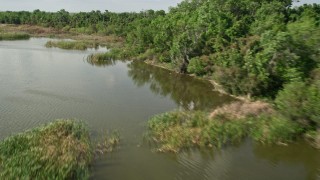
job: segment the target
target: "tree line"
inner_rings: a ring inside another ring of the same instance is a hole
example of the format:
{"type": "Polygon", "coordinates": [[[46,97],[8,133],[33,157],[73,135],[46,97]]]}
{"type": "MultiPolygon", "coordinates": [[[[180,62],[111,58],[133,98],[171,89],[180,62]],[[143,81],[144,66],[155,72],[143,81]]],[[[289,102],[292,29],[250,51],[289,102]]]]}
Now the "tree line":
{"type": "Polygon", "coordinates": [[[154,18],[157,16],[162,16],[166,15],[164,10],[156,11],[152,10],[142,11],[138,13],[134,12],[115,13],[107,11],[104,12],[98,11],[71,13],[63,9],[57,12],[49,12],[41,11],[38,9],[32,12],[24,11],[15,12],[11,11],[0,12],[0,23],[5,24],[18,24],[37,25],[45,27],[50,27],[57,28],[68,31],[71,29],[75,30],[77,32],[90,34],[95,33],[99,33],[103,35],[115,34],[119,36],[124,36],[129,31],[130,23],[137,19],[148,18],[154,18]]]}

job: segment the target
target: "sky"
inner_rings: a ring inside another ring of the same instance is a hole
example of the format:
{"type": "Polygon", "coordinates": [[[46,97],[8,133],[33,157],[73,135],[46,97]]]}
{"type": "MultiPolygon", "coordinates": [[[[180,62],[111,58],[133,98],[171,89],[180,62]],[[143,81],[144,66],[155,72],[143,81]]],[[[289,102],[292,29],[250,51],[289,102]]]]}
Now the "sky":
{"type": "MultiPolygon", "coordinates": [[[[168,10],[169,7],[175,6],[183,0],[0,0],[0,11],[22,11],[20,10],[32,11],[38,9],[45,11],[49,11],[54,12],[59,10],[64,9],[70,12],[75,12],[97,10],[103,11],[108,10],[114,12],[131,12],[135,11],[138,12],[144,10],[150,9],[159,10],[168,10]]],[[[306,3],[320,3],[320,0],[300,0],[300,2],[294,4],[294,6],[306,3]]]]}

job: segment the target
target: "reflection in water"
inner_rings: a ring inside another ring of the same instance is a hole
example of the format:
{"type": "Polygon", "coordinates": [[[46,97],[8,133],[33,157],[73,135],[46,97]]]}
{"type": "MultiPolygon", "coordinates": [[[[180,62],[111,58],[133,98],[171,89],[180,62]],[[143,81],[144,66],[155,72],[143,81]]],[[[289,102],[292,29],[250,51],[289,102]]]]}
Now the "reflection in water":
{"type": "Polygon", "coordinates": [[[184,109],[193,110],[211,110],[216,107],[234,100],[232,97],[226,96],[214,91],[212,85],[206,82],[186,75],[178,74],[171,72],[167,70],[149,65],[145,63],[135,61],[127,65],[129,69],[128,74],[132,79],[137,86],[142,86],[149,83],[150,90],[155,93],[164,96],[170,96],[171,99],[175,101],[178,106],[184,109]]]}
{"type": "Polygon", "coordinates": [[[307,176],[306,179],[310,179],[311,180],[320,178],[320,153],[305,142],[301,140],[301,142],[293,144],[291,144],[288,146],[264,146],[257,144],[256,143],[253,147],[254,154],[259,158],[268,160],[268,161],[276,166],[283,163],[292,164],[299,164],[305,168],[307,172],[307,176]]]}
{"type": "Polygon", "coordinates": [[[91,55],[87,57],[86,60],[87,62],[93,66],[99,67],[103,67],[112,66],[116,64],[116,60],[113,60],[109,59],[111,60],[98,61],[94,61],[90,58],[91,56],[91,55]]]}

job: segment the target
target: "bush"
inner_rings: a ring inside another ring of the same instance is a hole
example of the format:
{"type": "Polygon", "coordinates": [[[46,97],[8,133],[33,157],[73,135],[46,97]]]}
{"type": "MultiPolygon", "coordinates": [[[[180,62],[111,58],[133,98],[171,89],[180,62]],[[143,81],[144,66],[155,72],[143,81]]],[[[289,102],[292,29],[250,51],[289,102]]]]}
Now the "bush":
{"type": "Polygon", "coordinates": [[[304,108],[303,107],[305,103],[307,100],[307,87],[305,83],[301,82],[294,82],[284,86],[284,89],[279,92],[275,100],[276,106],[280,111],[282,114],[291,119],[295,120],[304,119],[306,113],[304,108]]]}
{"type": "Polygon", "coordinates": [[[208,71],[207,73],[207,69],[206,67],[208,66],[209,62],[208,57],[194,57],[196,58],[192,58],[189,63],[188,66],[187,70],[189,74],[190,73],[195,74],[199,76],[202,76],[209,73],[208,71]]]}
{"type": "Polygon", "coordinates": [[[265,115],[252,119],[253,123],[250,134],[253,139],[260,142],[265,143],[284,143],[292,141],[296,138],[301,134],[303,130],[299,124],[279,115],[265,115]]]}
{"type": "Polygon", "coordinates": [[[314,84],[308,85],[303,82],[294,82],[289,84],[285,85],[283,90],[279,92],[275,100],[276,106],[283,115],[292,120],[300,122],[304,126],[312,126],[315,124],[320,124],[320,87],[314,84]]]}
{"type": "Polygon", "coordinates": [[[148,49],[147,51],[139,55],[136,59],[139,60],[143,60],[141,61],[148,60],[153,60],[156,55],[155,50],[153,49],[148,49]]]}
{"type": "Polygon", "coordinates": [[[266,89],[264,83],[257,78],[257,77],[251,74],[249,74],[244,70],[240,68],[235,66],[227,68],[215,66],[214,68],[213,79],[217,81],[217,83],[221,84],[225,90],[229,93],[236,95],[253,95],[258,96],[262,94],[262,92],[266,89]]]}

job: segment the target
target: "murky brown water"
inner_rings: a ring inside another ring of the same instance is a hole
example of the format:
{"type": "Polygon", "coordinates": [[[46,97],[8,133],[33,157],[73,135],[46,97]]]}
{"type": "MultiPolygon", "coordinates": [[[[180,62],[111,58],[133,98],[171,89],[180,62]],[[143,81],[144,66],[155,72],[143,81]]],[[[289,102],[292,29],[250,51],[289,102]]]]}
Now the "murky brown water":
{"type": "Polygon", "coordinates": [[[237,146],[228,147],[221,150],[195,151],[184,152],[178,155],[154,153],[150,147],[142,141],[147,120],[153,115],[178,108],[206,110],[211,109],[233,100],[229,97],[225,96],[213,91],[210,84],[187,76],[173,74],[168,71],[141,63],[116,61],[101,65],[91,65],[86,62],[86,56],[95,50],[83,51],[71,51],[55,49],[46,49],[44,45],[47,39],[33,39],[26,41],[0,41],[0,139],[8,136],[59,118],[74,118],[84,120],[89,126],[93,136],[104,130],[118,129],[122,139],[119,149],[115,152],[107,155],[95,163],[92,172],[92,179],[135,180],[162,180],[179,179],[183,180],[218,179],[273,179],[319,179],[320,153],[302,142],[293,144],[287,147],[274,146],[270,147],[253,143],[249,140],[237,146]]]}

